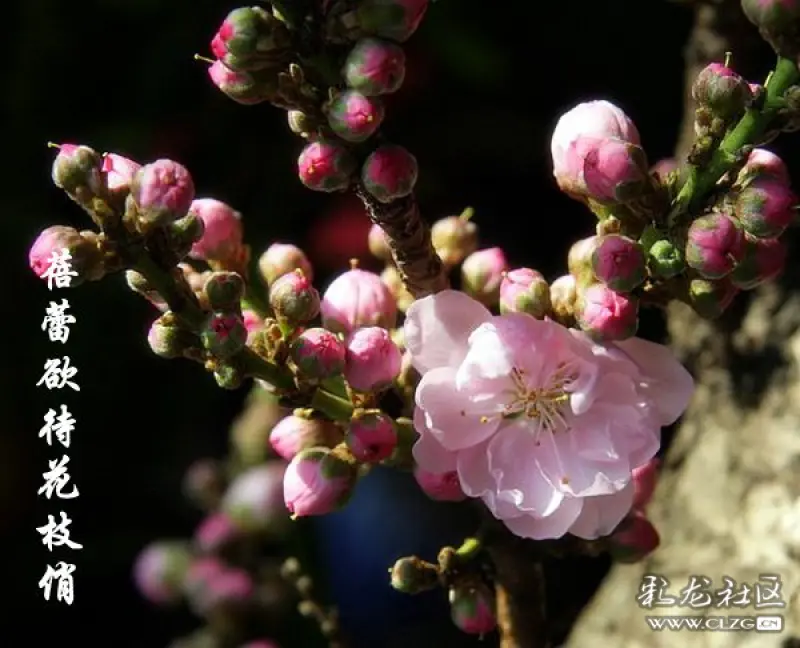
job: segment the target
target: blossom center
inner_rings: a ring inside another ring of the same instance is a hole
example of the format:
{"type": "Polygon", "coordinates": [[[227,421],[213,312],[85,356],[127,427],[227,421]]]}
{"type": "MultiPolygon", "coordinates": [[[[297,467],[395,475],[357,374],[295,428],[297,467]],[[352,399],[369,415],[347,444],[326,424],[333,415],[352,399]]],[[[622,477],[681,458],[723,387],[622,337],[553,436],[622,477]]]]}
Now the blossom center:
{"type": "Polygon", "coordinates": [[[513,395],[511,400],[502,411],[502,416],[506,418],[524,417],[534,424],[537,432],[544,430],[554,433],[567,430],[566,410],[570,397],[568,388],[575,379],[575,372],[565,363],[561,363],[552,374],[542,381],[532,384],[525,371],[515,367],[512,371],[513,395]]]}

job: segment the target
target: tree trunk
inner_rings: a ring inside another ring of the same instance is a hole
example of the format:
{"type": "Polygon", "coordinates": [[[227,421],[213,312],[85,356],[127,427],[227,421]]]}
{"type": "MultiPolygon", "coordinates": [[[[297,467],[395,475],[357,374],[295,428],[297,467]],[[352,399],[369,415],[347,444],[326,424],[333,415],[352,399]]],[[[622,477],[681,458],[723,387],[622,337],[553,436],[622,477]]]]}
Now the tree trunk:
{"type": "MultiPolygon", "coordinates": [[[[661,534],[662,546],[641,564],[615,567],[582,614],[565,647],[570,648],[631,648],[770,647],[799,645],[789,640],[800,631],[800,397],[800,267],[792,261],[781,281],[740,297],[730,312],[716,322],[706,322],[678,303],[669,309],[668,322],[672,346],[696,377],[697,391],[667,455],[659,484],[648,513],[661,534]],[[753,603],[745,608],[692,607],[641,608],[636,601],[645,574],[662,575],[670,582],[669,594],[678,596],[693,575],[712,578],[711,592],[723,588],[723,575],[754,588],[761,574],[777,574],[782,581],[783,608],[755,609],[755,588],[749,593],[753,603]],[[682,615],[724,616],[762,614],[784,616],[783,632],[653,631],[645,616],[682,615]]],[[[754,29],[743,20],[738,0],[696,5],[696,23],[687,52],[687,83],[710,60],[722,61],[726,51],[733,51],[733,64],[740,72],[760,46],[754,29]]],[[[683,155],[691,142],[691,107],[687,102],[687,115],[678,150],[683,155]]],[[[796,258],[799,236],[789,234],[790,260],[796,258]]]]}

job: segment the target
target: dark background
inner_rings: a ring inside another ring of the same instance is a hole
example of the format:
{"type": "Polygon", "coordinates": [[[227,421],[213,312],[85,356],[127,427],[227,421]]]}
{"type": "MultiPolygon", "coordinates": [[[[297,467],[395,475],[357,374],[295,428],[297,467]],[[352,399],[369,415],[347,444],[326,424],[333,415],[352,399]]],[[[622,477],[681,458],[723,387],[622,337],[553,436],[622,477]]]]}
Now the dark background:
{"type": "MultiPolygon", "coordinates": [[[[208,41],[234,3],[196,0],[25,0],[7,5],[2,107],[4,125],[0,206],[3,227],[2,350],[0,357],[0,539],[4,596],[0,644],[40,646],[56,640],[117,648],[163,646],[198,623],[185,612],[163,612],[142,601],[132,587],[129,568],[140,547],[156,537],[187,536],[200,518],[179,492],[183,472],[194,458],[223,455],[228,445],[228,427],[247,391],[224,392],[189,362],[160,360],[150,353],[144,336],[154,311],[116,276],[67,293],[77,320],[65,349],[79,371],[80,394],[34,388],[47,358],[62,354],[61,345],[49,342],[39,326],[51,295],[27,268],[27,249],[41,228],[59,223],[88,228],[88,218],[50,183],[51,141],[83,143],[144,161],[169,156],[189,166],[200,196],[214,196],[243,212],[247,237],[257,253],[274,240],[294,241],[311,251],[322,287],[356,255],[368,262],[365,247],[366,218],[352,201],[306,191],[295,177],[295,160],[302,144],[287,129],[284,113],[269,106],[241,107],[214,89],[193,53],[208,54],[208,41]],[[36,530],[60,505],[35,496],[48,460],[61,454],[36,437],[46,410],[66,401],[78,422],[70,452],[70,470],[81,496],[62,505],[72,519],[72,538],[84,545],[83,551],[47,553],[36,530]],[[48,562],[73,558],[77,565],[75,605],[45,604],[36,585],[48,562]]],[[[607,97],[622,106],[637,123],[652,163],[672,153],[683,108],[683,48],[691,23],[691,10],[662,0],[616,0],[550,3],[438,0],[408,47],[407,85],[389,101],[385,132],[417,154],[421,169],[417,195],[429,221],[473,206],[485,245],[502,244],[513,264],[535,266],[551,278],[563,272],[569,242],[592,231],[594,217],[555,189],[549,165],[549,137],[558,115],[580,100],[607,97]]],[[[424,626],[441,616],[441,594],[416,601],[394,595],[387,587],[385,569],[398,555],[420,551],[430,558],[441,542],[455,542],[470,529],[442,520],[406,480],[380,474],[363,485],[355,508],[324,523],[318,544],[323,574],[356,646],[383,646],[400,626],[424,626]]],[[[605,565],[578,566],[583,578],[565,599],[578,606],[605,565]]],[[[655,316],[645,319],[644,334],[658,337],[664,330],[655,316]]],[[[454,632],[434,645],[460,645],[454,632]]]]}

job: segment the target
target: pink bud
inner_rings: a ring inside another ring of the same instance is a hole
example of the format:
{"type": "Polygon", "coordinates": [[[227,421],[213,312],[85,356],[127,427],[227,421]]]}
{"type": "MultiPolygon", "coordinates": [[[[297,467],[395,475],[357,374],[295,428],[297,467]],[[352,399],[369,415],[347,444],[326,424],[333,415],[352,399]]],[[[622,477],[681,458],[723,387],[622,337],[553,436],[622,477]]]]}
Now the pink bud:
{"type": "Polygon", "coordinates": [[[414,470],[414,476],[418,484],[425,494],[432,499],[438,501],[443,501],[458,502],[467,498],[461,487],[457,471],[453,471],[442,473],[435,473],[416,467],[414,470]]]}
{"type": "Polygon", "coordinates": [[[250,340],[252,335],[264,328],[264,320],[254,311],[250,309],[242,309],[242,320],[248,335],[248,341],[250,340]]]}
{"type": "Polygon", "coordinates": [[[251,73],[240,70],[233,70],[225,65],[221,60],[216,60],[208,69],[209,77],[214,85],[225,95],[240,104],[245,105],[256,105],[274,97],[274,88],[267,84],[260,84],[251,73]]]}
{"type": "Polygon", "coordinates": [[[752,289],[779,276],[784,270],[788,255],[788,249],[785,243],[777,239],[760,239],[747,235],[746,239],[744,256],[730,276],[731,281],[734,286],[746,290],[752,289]]]}
{"type": "Polygon", "coordinates": [[[168,541],[159,541],[151,544],[144,548],[139,554],[134,565],[134,581],[140,593],[151,602],[159,604],[169,604],[177,602],[181,596],[181,588],[190,560],[190,554],[187,546],[184,542],[168,541]]]}
{"type": "Polygon", "coordinates": [[[201,552],[206,553],[214,553],[219,551],[237,539],[240,534],[240,529],[225,513],[212,513],[205,518],[195,530],[194,539],[194,543],[201,552]]]}
{"type": "Polygon", "coordinates": [[[54,253],[61,254],[63,249],[69,250],[71,255],[73,249],[81,245],[82,239],[80,234],[76,229],[65,226],[53,226],[41,231],[29,250],[29,266],[38,277],[42,277],[50,267],[54,253]]]}
{"type": "Polygon", "coordinates": [[[453,622],[459,629],[468,634],[483,635],[493,631],[496,627],[495,604],[494,598],[490,591],[483,584],[465,584],[452,587],[449,591],[448,597],[453,622]]]}
{"type": "Polygon", "coordinates": [[[329,124],[334,133],[346,141],[353,142],[362,142],[369,138],[380,127],[385,113],[382,101],[376,97],[368,97],[355,90],[348,90],[338,95],[330,104],[327,115],[329,124]]]}
{"type": "Polygon", "coordinates": [[[478,232],[477,227],[471,219],[473,213],[473,209],[467,208],[462,215],[446,217],[435,222],[431,229],[431,238],[436,252],[446,266],[452,267],[462,263],[464,259],[476,250],[478,245],[478,232]]]}
{"type": "Polygon", "coordinates": [[[340,508],[349,500],[357,479],[357,465],[352,465],[335,455],[327,448],[312,448],[303,450],[294,457],[288,465],[284,479],[284,500],[287,508],[294,517],[301,517],[315,515],[324,515],[340,508]]]}
{"type": "Polygon", "coordinates": [[[599,341],[616,341],[630,338],[635,334],[638,326],[638,301],[635,297],[617,292],[603,284],[597,283],[589,286],[582,291],[576,305],[576,318],[580,328],[593,338],[599,341]]]}
{"type": "Polygon", "coordinates": [[[261,256],[258,263],[261,274],[269,286],[281,276],[298,269],[300,269],[310,282],[314,278],[313,269],[305,253],[298,247],[292,244],[272,243],[261,256]]]}
{"type": "Polygon", "coordinates": [[[317,379],[321,380],[341,374],[345,366],[345,347],[339,338],[332,332],[322,328],[310,328],[301,333],[292,344],[290,350],[291,357],[304,377],[317,379]]]}
{"type": "Polygon", "coordinates": [[[566,154],[566,173],[555,176],[561,189],[570,194],[604,203],[624,202],[639,195],[646,184],[649,174],[646,157],[641,147],[619,139],[587,136],[577,138],[566,154]]]}
{"type": "Polygon", "coordinates": [[[361,28],[368,33],[399,42],[405,42],[417,29],[428,7],[428,0],[363,0],[358,5],[357,11],[358,21],[361,28]]]}
{"type": "Polygon", "coordinates": [[[313,447],[332,447],[342,440],[342,433],[335,425],[325,419],[311,418],[294,415],[289,415],[280,420],[270,432],[269,440],[272,447],[279,456],[289,461],[302,450],[313,447]]]}
{"type": "Polygon", "coordinates": [[[333,192],[343,190],[349,186],[356,167],[355,161],[348,150],[342,145],[333,140],[319,140],[310,143],[304,148],[298,159],[298,171],[301,182],[307,187],[313,190],[327,192],[333,192]]]}
{"type": "Polygon", "coordinates": [[[320,297],[318,292],[307,277],[303,273],[301,269],[280,276],[273,284],[270,290],[270,304],[277,316],[294,324],[300,324],[308,322],[313,319],[319,314],[320,306],[320,297]]]}
{"type": "Polygon", "coordinates": [[[270,526],[280,524],[285,518],[281,504],[281,492],[285,469],[285,464],[280,461],[269,461],[261,465],[251,468],[237,476],[229,486],[222,500],[220,510],[224,513],[242,530],[268,530],[270,526]]]}
{"type": "Polygon", "coordinates": [[[640,561],[655,550],[660,545],[660,537],[654,526],[643,513],[633,510],[608,539],[609,550],[614,560],[624,563],[634,563],[640,561]]]}
{"type": "Polygon", "coordinates": [[[731,281],[729,276],[722,279],[716,280],[698,278],[690,280],[688,293],[690,303],[693,309],[703,317],[709,319],[713,319],[717,317],[729,307],[739,290],[731,281]]]}
{"type": "Polygon", "coordinates": [[[723,213],[715,212],[696,219],[689,227],[687,238],[686,257],[686,263],[704,277],[712,279],[723,277],[730,273],[744,254],[744,234],[733,219],[723,213]]]}
{"type": "Polygon", "coordinates": [[[353,268],[337,277],[322,295],[321,310],[323,326],[332,331],[348,334],[358,328],[366,326],[380,326],[389,330],[395,326],[397,315],[397,307],[394,297],[378,275],[357,268],[353,268]]]}
{"type": "Polygon", "coordinates": [[[393,341],[388,330],[381,327],[366,327],[355,330],[346,340],[346,363],[344,373],[345,377],[352,388],[357,391],[364,392],[380,391],[390,386],[399,373],[401,365],[402,354],[393,341]]]}
{"type": "Polygon", "coordinates": [[[165,225],[187,215],[195,196],[194,181],[185,166],[171,160],[161,159],[139,168],[133,179],[130,195],[137,206],[139,219],[143,222],[154,225],[165,225]]]}
{"type": "Polygon", "coordinates": [[[800,25],[800,2],[796,0],[741,0],[741,7],[748,20],[757,27],[761,36],[769,43],[779,56],[793,60],[797,58],[798,52],[797,36],[800,25]]]}
{"type": "Polygon", "coordinates": [[[678,160],[674,158],[665,158],[655,163],[651,168],[651,173],[657,174],[662,181],[668,177],[671,174],[677,171],[680,167],[678,160]]]}
{"type": "Polygon", "coordinates": [[[582,285],[593,282],[595,278],[593,268],[593,258],[595,249],[599,241],[599,236],[592,236],[580,240],[574,243],[569,249],[567,263],[570,274],[582,285]]]}
{"type": "Polygon", "coordinates": [[[387,236],[381,225],[373,224],[370,229],[368,235],[368,244],[370,252],[378,259],[387,263],[392,262],[391,248],[389,246],[387,236]]]}
{"type": "Polygon", "coordinates": [[[370,195],[380,202],[389,203],[409,195],[413,192],[418,176],[418,164],[416,158],[406,149],[397,145],[385,144],[380,146],[367,157],[361,169],[361,179],[364,186],[370,195]]]}
{"type": "Polygon", "coordinates": [[[634,497],[633,508],[644,509],[651,500],[657,482],[660,465],[660,460],[657,458],[653,458],[646,463],[632,470],[632,478],[634,486],[634,497]]]}
{"type": "Polygon", "coordinates": [[[189,568],[184,586],[191,608],[199,615],[208,615],[216,612],[240,607],[249,603],[255,592],[255,585],[252,578],[248,572],[242,569],[231,567],[211,557],[197,559],[189,568]]]}
{"type": "Polygon", "coordinates": [[[761,176],[752,179],[736,198],[735,207],[735,215],[746,232],[760,238],[775,238],[781,235],[784,231],[795,219],[795,213],[794,208],[797,204],[797,198],[788,185],[777,177],[761,176]]]}
{"type": "Polygon", "coordinates": [[[745,164],[739,173],[737,180],[737,184],[742,185],[746,185],[752,178],[762,176],[768,176],[773,177],[787,186],[790,186],[790,177],[788,169],[782,159],[774,153],[766,149],[756,148],[751,151],[745,164]]]}
{"type": "Polygon", "coordinates": [[[391,418],[380,412],[366,412],[352,419],[347,430],[347,444],[356,460],[360,462],[374,464],[390,457],[397,446],[398,440],[397,433],[391,418]]]}
{"type": "Polygon", "coordinates": [[[577,299],[577,281],[573,275],[569,274],[557,278],[550,284],[550,299],[553,313],[561,319],[570,319],[574,314],[574,309],[577,299]]]}
{"type": "Polygon", "coordinates": [[[241,214],[225,203],[211,198],[195,199],[188,210],[203,221],[204,229],[201,238],[195,242],[191,249],[190,254],[192,258],[203,260],[225,261],[237,257],[243,245],[243,229],[241,221],[241,214]]]}
{"type": "Polygon", "coordinates": [[[488,306],[494,306],[499,301],[500,286],[502,282],[504,273],[508,271],[508,264],[504,253],[500,247],[494,247],[476,251],[467,257],[464,261],[461,268],[462,284],[462,290],[472,297],[488,306]]]}
{"type": "Polygon", "coordinates": [[[546,316],[550,311],[551,306],[550,299],[550,289],[544,277],[538,272],[529,268],[518,268],[505,274],[500,287],[500,314],[519,312],[529,314],[540,319],[546,316]]]}
{"type": "Polygon", "coordinates": [[[141,167],[139,163],[119,155],[112,153],[106,153],[103,157],[103,162],[102,171],[105,173],[107,189],[112,193],[125,195],[129,192],[134,177],[136,173],[141,167]]]}
{"type": "Polygon", "coordinates": [[[617,292],[630,292],[644,281],[646,275],[645,258],[644,250],[638,242],[624,236],[612,234],[598,237],[592,256],[592,267],[595,277],[617,292]]]}
{"type": "Polygon", "coordinates": [[[343,67],[343,72],[347,85],[367,96],[374,96],[393,93],[399,89],[403,82],[405,75],[405,55],[403,49],[396,44],[372,38],[363,38],[357,42],[347,57],[343,67]]]}
{"type": "Polygon", "coordinates": [[[711,63],[700,72],[693,85],[692,90],[693,97],[700,106],[709,108],[715,116],[725,119],[732,119],[741,113],[752,96],[749,83],[733,70],[720,63],[711,63]]]}
{"type": "Polygon", "coordinates": [[[58,153],[54,160],[51,175],[54,184],[72,196],[83,191],[85,199],[102,194],[104,189],[102,173],[103,159],[98,153],[88,146],[68,144],[63,144],[58,147],[58,153]]]}

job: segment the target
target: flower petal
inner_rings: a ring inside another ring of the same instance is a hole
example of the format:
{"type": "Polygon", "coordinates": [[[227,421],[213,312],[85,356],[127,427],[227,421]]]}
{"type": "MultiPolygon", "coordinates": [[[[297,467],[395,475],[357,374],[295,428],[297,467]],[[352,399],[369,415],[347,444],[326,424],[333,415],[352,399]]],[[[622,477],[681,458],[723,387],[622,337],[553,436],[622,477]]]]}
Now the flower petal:
{"type": "Polygon", "coordinates": [[[583,498],[583,507],[580,514],[569,529],[570,533],[582,539],[591,540],[611,534],[628,513],[632,506],[634,494],[633,480],[627,486],[614,494],[583,498]]]}
{"type": "Polygon", "coordinates": [[[470,333],[482,323],[490,319],[492,315],[483,305],[460,292],[451,290],[446,290],[415,301],[408,309],[404,325],[404,336],[406,348],[411,354],[413,366],[422,374],[434,368],[446,366],[455,367],[460,364],[467,352],[467,343],[470,333]]]}
{"type": "Polygon", "coordinates": [[[536,517],[532,515],[527,515],[503,520],[507,527],[517,536],[536,540],[555,539],[562,537],[574,523],[580,514],[585,499],[567,497],[563,499],[558,508],[550,515],[546,517],[536,517]]]}
{"type": "Polygon", "coordinates": [[[457,459],[459,479],[464,493],[472,497],[481,498],[494,516],[499,519],[504,519],[518,516],[523,514],[515,504],[507,499],[503,499],[497,491],[497,485],[489,470],[489,456],[487,451],[488,441],[459,452],[457,459]]]}
{"type": "Polygon", "coordinates": [[[413,456],[418,465],[429,472],[440,474],[456,470],[456,454],[445,449],[435,438],[425,424],[424,412],[420,408],[416,408],[414,414],[414,427],[420,436],[414,445],[412,451],[413,456]]]}
{"type": "Polygon", "coordinates": [[[675,357],[668,347],[639,338],[632,338],[616,343],[639,367],[646,377],[647,397],[651,399],[660,415],[660,426],[672,425],[683,413],[689,404],[694,391],[694,382],[692,376],[675,357]]]}
{"type": "Polygon", "coordinates": [[[416,396],[416,404],[424,411],[426,426],[442,445],[449,450],[459,450],[482,442],[494,433],[500,422],[500,417],[495,415],[499,405],[491,399],[485,400],[476,400],[470,397],[468,390],[458,390],[455,383],[456,371],[448,367],[440,367],[425,374],[417,387],[416,396]]]}

